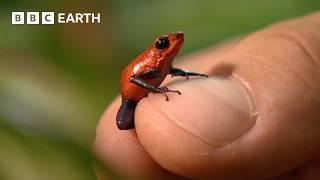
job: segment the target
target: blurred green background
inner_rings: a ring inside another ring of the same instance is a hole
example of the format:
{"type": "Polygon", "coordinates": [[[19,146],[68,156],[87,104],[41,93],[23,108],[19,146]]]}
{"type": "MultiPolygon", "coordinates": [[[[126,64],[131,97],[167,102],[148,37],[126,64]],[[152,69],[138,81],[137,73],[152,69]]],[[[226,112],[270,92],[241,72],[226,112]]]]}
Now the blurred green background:
{"type": "Polygon", "coordinates": [[[320,0],[271,0],[265,1],[243,0],[234,1],[192,0],[188,1],[178,0],[144,0],[132,1],[128,0],[58,1],[44,1],[0,0],[0,175],[0,179],[6,180],[27,179],[25,180],[50,179],[95,179],[92,165],[94,160],[91,154],[91,147],[95,134],[95,127],[105,108],[119,92],[119,73],[124,66],[152,42],[155,36],[168,32],[181,30],[185,33],[186,39],[182,54],[186,54],[209,46],[217,42],[239,35],[249,33],[279,20],[302,15],[315,11],[320,7],[320,0]],[[11,11],[97,12],[101,13],[101,24],[66,24],[44,25],[11,25],[11,11]]]}

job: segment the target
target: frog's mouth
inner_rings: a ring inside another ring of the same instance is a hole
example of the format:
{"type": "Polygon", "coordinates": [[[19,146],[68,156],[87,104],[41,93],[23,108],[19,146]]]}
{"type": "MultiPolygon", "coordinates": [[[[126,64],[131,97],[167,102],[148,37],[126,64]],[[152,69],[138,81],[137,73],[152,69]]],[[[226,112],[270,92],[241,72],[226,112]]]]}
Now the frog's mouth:
{"type": "Polygon", "coordinates": [[[171,33],[169,34],[169,38],[171,45],[172,48],[177,49],[177,47],[179,51],[179,49],[182,45],[184,41],[184,34],[182,32],[178,32],[176,33],[171,33]]]}
{"type": "Polygon", "coordinates": [[[184,34],[182,32],[179,32],[175,33],[169,33],[168,35],[170,43],[170,47],[165,51],[167,52],[164,52],[164,57],[170,57],[174,58],[178,53],[182,46],[184,42],[184,34]]]}

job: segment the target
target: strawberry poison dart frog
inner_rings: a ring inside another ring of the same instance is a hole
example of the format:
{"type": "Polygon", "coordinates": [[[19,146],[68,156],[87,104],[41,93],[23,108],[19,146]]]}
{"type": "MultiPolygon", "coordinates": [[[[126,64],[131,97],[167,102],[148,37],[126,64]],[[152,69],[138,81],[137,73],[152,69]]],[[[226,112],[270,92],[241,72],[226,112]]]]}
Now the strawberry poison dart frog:
{"type": "Polygon", "coordinates": [[[190,76],[198,76],[209,77],[205,74],[195,73],[172,67],[172,62],[182,46],[184,41],[184,35],[181,31],[176,33],[170,33],[156,38],[152,45],[132,61],[121,73],[121,91],[122,103],[116,117],[117,126],[121,130],[128,130],[134,128],[134,114],[137,103],[150,92],[155,93],[161,93],[165,97],[167,102],[169,100],[167,93],[171,92],[181,94],[179,90],[171,90],[166,87],[159,87],[162,82],[169,73],[172,76],[180,76],[188,78],[190,76]]]}

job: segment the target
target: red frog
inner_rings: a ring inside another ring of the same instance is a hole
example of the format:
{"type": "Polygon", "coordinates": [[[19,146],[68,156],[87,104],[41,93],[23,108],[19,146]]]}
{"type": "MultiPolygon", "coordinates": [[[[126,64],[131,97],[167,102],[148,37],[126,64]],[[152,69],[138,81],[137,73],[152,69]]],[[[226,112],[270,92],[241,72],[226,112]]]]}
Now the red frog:
{"type": "Polygon", "coordinates": [[[117,126],[121,130],[128,130],[134,128],[134,114],[137,103],[150,92],[155,93],[160,93],[165,96],[167,102],[169,99],[166,93],[171,92],[181,94],[181,92],[177,90],[171,90],[166,87],[159,87],[162,82],[169,73],[172,76],[180,76],[188,78],[190,76],[200,76],[209,77],[205,74],[195,73],[172,67],[172,62],[182,46],[184,41],[184,35],[181,31],[176,33],[171,33],[158,37],[152,44],[152,45],[132,61],[121,73],[121,91],[122,103],[116,117],[117,126]]]}

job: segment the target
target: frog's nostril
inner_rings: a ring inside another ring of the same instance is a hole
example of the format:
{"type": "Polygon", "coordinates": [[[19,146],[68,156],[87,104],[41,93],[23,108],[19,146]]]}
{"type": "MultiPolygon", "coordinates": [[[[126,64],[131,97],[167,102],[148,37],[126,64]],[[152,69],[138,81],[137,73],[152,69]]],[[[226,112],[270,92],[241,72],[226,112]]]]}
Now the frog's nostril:
{"type": "Polygon", "coordinates": [[[180,31],[181,32],[177,32],[176,34],[176,38],[181,39],[185,38],[184,37],[184,33],[180,31]]]}

